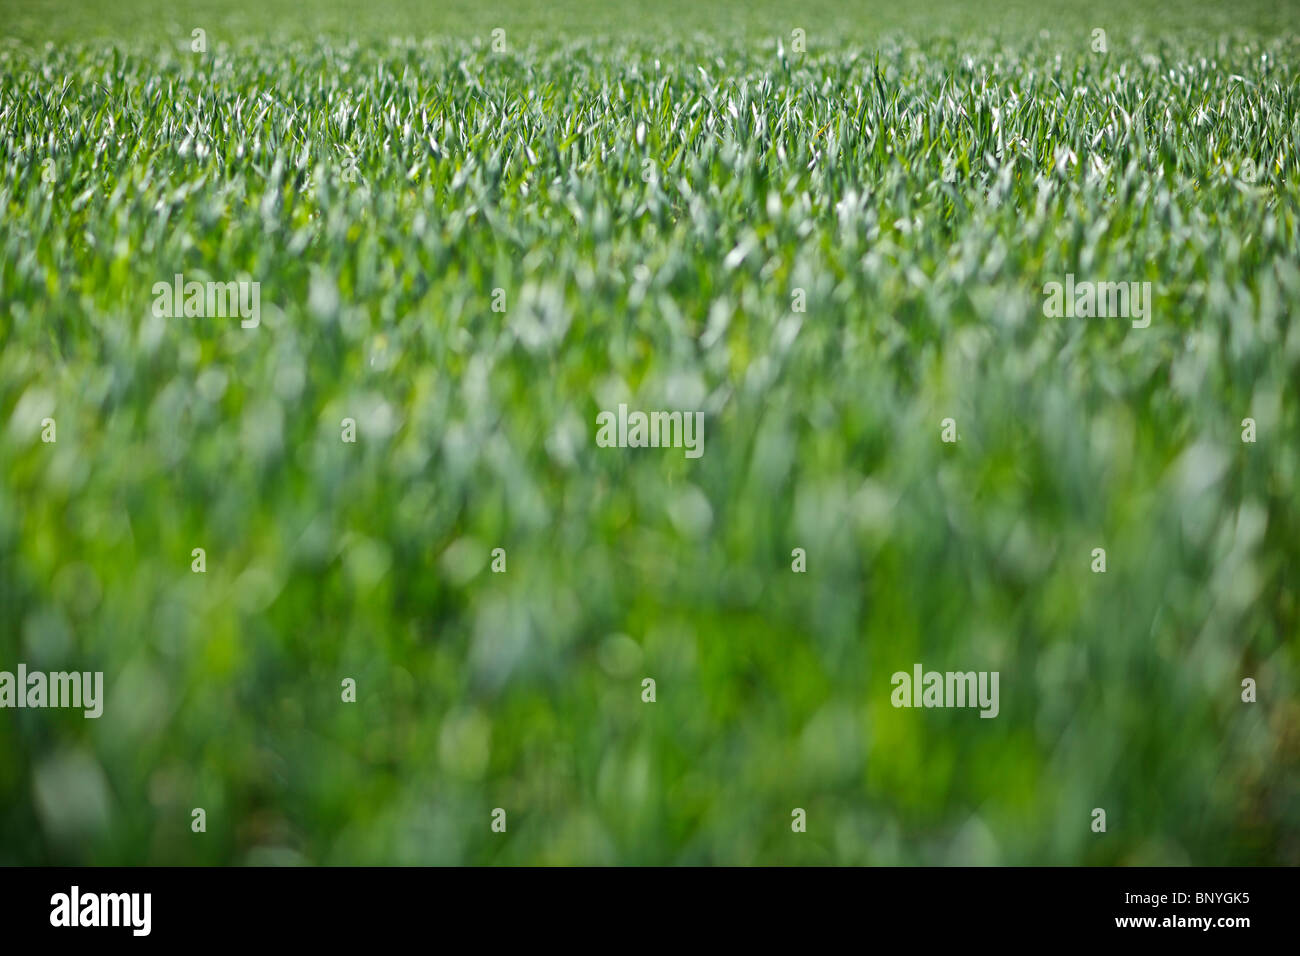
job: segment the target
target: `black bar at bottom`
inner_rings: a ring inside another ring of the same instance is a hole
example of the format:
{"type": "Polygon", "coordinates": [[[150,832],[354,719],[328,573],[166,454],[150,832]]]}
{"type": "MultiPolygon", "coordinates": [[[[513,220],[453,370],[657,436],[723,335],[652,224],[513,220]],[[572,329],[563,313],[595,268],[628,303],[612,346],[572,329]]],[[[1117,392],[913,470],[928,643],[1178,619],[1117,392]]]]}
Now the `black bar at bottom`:
{"type": "Polygon", "coordinates": [[[160,942],[337,944],[460,929],[494,943],[511,939],[611,942],[621,937],[697,942],[713,936],[735,943],[751,935],[769,942],[787,934],[810,942],[829,933],[916,932],[928,943],[944,939],[1012,941],[1104,936],[1116,939],[1188,941],[1192,936],[1227,944],[1261,933],[1292,935],[1298,871],[1284,868],[1126,868],[758,869],[618,868],[613,869],[257,868],[0,868],[0,903],[6,941],[79,935],[81,942],[117,940],[130,945],[160,942]]]}

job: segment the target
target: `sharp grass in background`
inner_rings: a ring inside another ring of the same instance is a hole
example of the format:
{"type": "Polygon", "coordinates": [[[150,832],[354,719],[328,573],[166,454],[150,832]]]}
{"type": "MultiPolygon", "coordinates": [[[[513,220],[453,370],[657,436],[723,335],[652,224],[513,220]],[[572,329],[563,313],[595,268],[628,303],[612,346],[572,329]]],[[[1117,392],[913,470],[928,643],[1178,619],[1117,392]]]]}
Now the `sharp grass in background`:
{"type": "Polygon", "coordinates": [[[125,3],[109,9],[4,3],[12,33],[0,63],[0,666],[105,671],[104,717],[54,710],[0,711],[0,863],[1300,863],[1300,605],[1300,357],[1297,164],[1299,43],[1290,6],[1159,3],[1142,13],[1054,8],[975,16],[967,5],[920,4],[880,22],[868,10],[691,4],[640,32],[639,5],[497,8],[421,18],[413,5],[379,4],[353,24],[335,4],[303,12],[125,3]],[[595,415],[620,404],[706,410],[704,455],[595,447],[595,415]],[[1001,714],[891,708],[889,676],[920,661],[930,670],[1000,670],[1001,714]],[[1152,321],[1044,318],[1043,284],[1079,280],[1152,283],[1152,321]],[[153,317],[153,284],[185,279],[261,282],[261,320],[153,317]],[[209,52],[189,53],[189,29],[203,26],[209,52]],[[1107,28],[1108,54],[1091,53],[1091,27],[1107,28]],[[508,834],[489,831],[492,808],[508,810],[508,834]],[[507,53],[490,51],[491,27],[507,28],[507,53]],[[57,419],[57,444],[39,441],[42,418],[57,419]],[[339,441],[343,417],[359,423],[355,446],[339,441]],[[358,703],[340,703],[342,678],[357,680],[358,703]],[[808,833],[791,833],[792,808],[808,810],[808,833]],[[488,569],[494,547],[507,549],[507,574],[488,569]],[[793,28],[808,30],[808,53],[791,53],[793,28]],[[641,678],[657,680],[657,703],[641,703],[641,678]],[[1092,808],[1106,809],[1108,833],[1090,832],[1092,808]],[[1239,699],[1246,676],[1259,682],[1259,703],[1239,699]],[[807,549],[808,573],[791,573],[794,547],[807,549]],[[1258,443],[1241,443],[1244,417],[1258,421],[1258,443]],[[207,573],[190,573],[193,548],[206,548],[207,573]],[[190,832],[193,807],[207,810],[207,833],[190,832]],[[1089,571],[1095,547],[1107,549],[1107,573],[1089,571]],[[940,443],[949,416],[962,440],[940,443]]]}

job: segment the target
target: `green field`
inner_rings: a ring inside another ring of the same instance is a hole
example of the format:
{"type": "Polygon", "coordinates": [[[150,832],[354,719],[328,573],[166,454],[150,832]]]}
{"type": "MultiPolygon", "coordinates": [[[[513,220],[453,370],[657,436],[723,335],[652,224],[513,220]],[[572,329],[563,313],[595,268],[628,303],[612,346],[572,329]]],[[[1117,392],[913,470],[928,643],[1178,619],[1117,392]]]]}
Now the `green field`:
{"type": "Polygon", "coordinates": [[[1300,39],[1291,2],[1005,5],[667,2],[652,18],[632,2],[287,4],[0,3],[0,671],[103,671],[102,717],[71,709],[0,709],[0,864],[1300,864],[1300,39]],[[892,706],[892,673],[927,670],[1000,673],[1000,713],[892,706]],[[619,408],[702,411],[703,450],[599,447],[596,416],[619,408]],[[1046,315],[1047,285],[1147,282],[1148,320],[1046,315]],[[157,308],[176,275],[203,283],[258,283],[258,320],[157,308]]]}

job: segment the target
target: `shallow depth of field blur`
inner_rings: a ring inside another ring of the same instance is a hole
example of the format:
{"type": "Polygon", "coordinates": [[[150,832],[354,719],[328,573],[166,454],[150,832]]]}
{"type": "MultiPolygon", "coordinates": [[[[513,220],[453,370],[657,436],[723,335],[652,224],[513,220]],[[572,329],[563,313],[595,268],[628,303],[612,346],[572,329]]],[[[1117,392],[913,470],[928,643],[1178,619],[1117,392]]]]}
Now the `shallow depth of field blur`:
{"type": "Polygon", "coordinates": [[[191,3],[0,0],[0,670],[103,670],[107,699],[98,721],[69,710],[0,710],[0,863],[1300,864],[1300,187],[1300,13],[1292,2],[911,3],[557,2],[191,3]],[[595,415],[618,407],[705,410],[704,454],[595,446],[595,415]],[[1001,715],[891,707],[891,673],[999,670],[1001,715]],[[1043,284],[1079,280],[1152,283],[1152,323],[1044,317],[1043,284]],[[259,280],[262,323],[152,315],[154,283],[259,280]],[[950,416],[961,440],[939,441],[950,416]]]}

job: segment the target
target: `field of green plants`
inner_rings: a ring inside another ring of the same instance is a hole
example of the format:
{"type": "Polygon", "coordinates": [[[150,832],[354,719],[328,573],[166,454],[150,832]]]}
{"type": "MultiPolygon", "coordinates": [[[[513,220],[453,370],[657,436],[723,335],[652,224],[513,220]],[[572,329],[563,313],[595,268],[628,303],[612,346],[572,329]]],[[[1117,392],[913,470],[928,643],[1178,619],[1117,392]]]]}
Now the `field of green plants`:
{"type": "Polygon", "coordinates": [[[103,671],[103,716],[72,709],[0,708],[0,864],[1300,864],[1300,43],[1295,6],[1268,2],[972,6],[670,2],[654,13],[622,0],[439,8],[398,0],[352,5],[0,2],[0,670],[103,671]],[[893,707],[891,674],[925,669],[1000,673],[1000,712],[893,707]],[[619,407],[703,411],[703,450],[598,447],[596,416],[619,407]],[[1149,283],[1150,320],[1046,316],[1045,285],[1076,282],[1149,283]],[[259,284],[258,322],[156,308],[177,274],[187,281],[259,284]]]}

